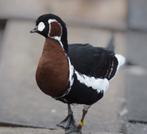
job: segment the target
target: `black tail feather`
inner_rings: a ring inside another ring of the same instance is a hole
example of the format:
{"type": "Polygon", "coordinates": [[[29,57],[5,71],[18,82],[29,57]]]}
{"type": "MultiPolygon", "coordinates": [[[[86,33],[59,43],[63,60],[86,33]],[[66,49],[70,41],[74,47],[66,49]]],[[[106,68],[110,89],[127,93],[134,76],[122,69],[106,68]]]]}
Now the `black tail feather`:
{"type": "MultiPolygon", "coordinates": [[[[111,33],[109,41],[106,47],[106,49],[111,51],[115,53],[115,37],[114,33],[111,33]]],[[[140,65],[131,60],[127,58],[126,57],[126,61],[124,65],[124,66],[128,67],[132,66],[136,66],[140,65]]]]}
{"type": "Polygon", "coordinates": [[[111,36],[107,46],[106,45],[106,49],[111,51],[115,52],[114,37],[114,35],[115,34],[111,33],[111,36]]]}

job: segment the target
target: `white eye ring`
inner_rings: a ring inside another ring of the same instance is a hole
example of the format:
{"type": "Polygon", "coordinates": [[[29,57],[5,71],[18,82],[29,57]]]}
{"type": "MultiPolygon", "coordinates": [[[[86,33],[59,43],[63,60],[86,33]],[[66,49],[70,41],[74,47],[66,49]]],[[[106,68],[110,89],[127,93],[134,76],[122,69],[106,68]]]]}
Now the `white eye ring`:
{"type": "Polygon", "coordinates": [[[42,32],[44,30],[45,26],[46,25],[42,22],[41,21],[38,25],[38,31],[42,32]]]}

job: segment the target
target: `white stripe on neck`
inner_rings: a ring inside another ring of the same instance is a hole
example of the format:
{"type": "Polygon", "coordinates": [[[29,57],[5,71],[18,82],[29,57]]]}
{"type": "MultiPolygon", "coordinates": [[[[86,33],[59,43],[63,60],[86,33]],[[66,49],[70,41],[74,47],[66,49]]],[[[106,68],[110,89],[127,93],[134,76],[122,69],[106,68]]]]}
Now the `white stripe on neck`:
{"type": "Polygon", "coordinates": [[[61,37],[57,36],[52,36],[54,37],[49,37],[59,42],[59,44],[64,50],[64,47],[61,40],[61,37]]]}
{"type": "Polygon", "coordinates": [[[62,32],[62,28],[60,23],[55,19],[49,19],[48,21],[49,27],[49,31],[48,36],[53,39],[57,40],[60,44],[62,48],[64,48],[62,42],[61,43],[62,32]],[[51,31],[52,27],[51,28],[51,23],[54,23],[52,22],[56,22],[60,25],[61,29],[61,35],[59,36],[50,36],[51,31]]]}
{"type": "Polygon", "coordinates": [[[50,24],[53,22],[57,22],[57,20],[55,19],[49,19],[48,22],[50,24]]]}

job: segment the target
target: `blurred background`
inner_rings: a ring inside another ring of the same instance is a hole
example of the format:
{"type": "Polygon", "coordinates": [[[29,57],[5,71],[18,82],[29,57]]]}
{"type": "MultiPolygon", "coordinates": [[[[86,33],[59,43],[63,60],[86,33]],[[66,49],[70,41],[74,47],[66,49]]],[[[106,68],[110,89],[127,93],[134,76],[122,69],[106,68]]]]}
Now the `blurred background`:
{"type": "MultiPolygon", "coordinates": [[[[42,14],[49,13],[53,13],[61,17],[66,22],[68,30],[68,39],[69,43],[89,43],[95,46],[105,47],[109,41],[111,33],[114,32],[116,52],[124,55],[138,65],[122,69],[111,82],[110,89],[102,100],[97,103],[90,109],[86,119],[86,124],[84,128],[84,134],[147,134],[147,128],[147,57],[147,0],[65,0],[0,0],[0,134],[19,134],[23,133],[36,134],[57,134],[65,133],[55,126],[67,114],[66,105],[56,101],[42,93],[37,86],[35,80],[35,72],[42,49],[44,38],[35,34],[31,35],[29,32],[34,26],[36,18],[42,14]],[[45,129],[39,129],[40,127],[45,129]]],[[[77,121],[81,115],[81,106],[73,106],[73,107],[77,121]]]]}

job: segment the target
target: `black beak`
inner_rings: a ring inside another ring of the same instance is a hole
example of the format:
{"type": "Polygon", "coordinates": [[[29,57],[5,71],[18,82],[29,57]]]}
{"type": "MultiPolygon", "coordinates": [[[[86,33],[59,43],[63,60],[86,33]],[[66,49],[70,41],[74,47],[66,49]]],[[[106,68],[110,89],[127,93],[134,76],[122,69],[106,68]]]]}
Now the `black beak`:
{"type": "Polygon", "coordinates": [[[37,33],[38,32],[38,28],[36,27],[29,32],[31,33],[37,33]]]}

